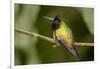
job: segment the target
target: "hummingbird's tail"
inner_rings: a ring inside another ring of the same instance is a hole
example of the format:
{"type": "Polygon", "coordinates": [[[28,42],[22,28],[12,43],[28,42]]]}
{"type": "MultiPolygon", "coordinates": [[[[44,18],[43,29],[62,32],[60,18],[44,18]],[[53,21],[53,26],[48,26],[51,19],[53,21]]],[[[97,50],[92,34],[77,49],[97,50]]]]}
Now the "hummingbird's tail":
{"type": "Polygon", "coordinates": [[[73,57],[75,57],[76,60],[79,61],[79,55],[77,51],[76,52],[76,47],[73,45],[71,48],[67,46],[68,47],[64,46],[65,47],[66,47],[69,52],[70,52],[73,57]]]}
{"type": "Polygon", "coordinates": [[[79,55],[77,51],[76,50],[75,46],[74,45],[71,47],[68,46],[67,43],[66,44],[64,40],[61,40],[60,43],[65,47],[63,48],[67,49],[70,54],[74,57],[75,57],[76,60],[79,61],[79,55]]]}

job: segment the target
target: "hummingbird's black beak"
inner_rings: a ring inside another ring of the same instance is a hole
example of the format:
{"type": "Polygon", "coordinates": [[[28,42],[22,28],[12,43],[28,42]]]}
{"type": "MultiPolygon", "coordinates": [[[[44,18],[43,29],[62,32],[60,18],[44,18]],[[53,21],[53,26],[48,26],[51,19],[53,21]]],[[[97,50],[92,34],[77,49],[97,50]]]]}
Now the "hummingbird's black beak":
{"type": "Polygon", "coordinates": [[[43,17],[43,18],[53,21],[54,19],[50,17],[44,16],[43,17]]]}

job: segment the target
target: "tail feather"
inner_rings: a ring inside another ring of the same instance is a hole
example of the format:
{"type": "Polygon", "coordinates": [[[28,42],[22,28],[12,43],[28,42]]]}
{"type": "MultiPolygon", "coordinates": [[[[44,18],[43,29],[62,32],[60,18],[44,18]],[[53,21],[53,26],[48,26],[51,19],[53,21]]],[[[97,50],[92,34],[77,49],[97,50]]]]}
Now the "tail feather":
{"type": "Polygon", "coordinates": [[[62,39],[60,42],[64,47],[66,49],[67,49],[70,54],[74,57],[75,57],[76,60],[79,61],[79,55],[77,51],[76,52],[76,47],[74,45],[71,47],[68,46],[66,42],[62,39]]]}

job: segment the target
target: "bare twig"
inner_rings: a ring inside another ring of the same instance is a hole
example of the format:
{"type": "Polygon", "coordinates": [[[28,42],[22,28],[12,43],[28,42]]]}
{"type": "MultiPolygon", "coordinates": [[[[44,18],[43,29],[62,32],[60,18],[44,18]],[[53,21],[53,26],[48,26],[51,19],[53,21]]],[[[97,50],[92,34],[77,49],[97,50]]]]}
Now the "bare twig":
{"type": "Polygon", "coordinates": [[[73,43],[77,46],[94,46],[94,43],[85,43],[75,42],[73,43]]]}
{"type": "MultiPolygon", "coordinates": [[[[15,27],[15,31],[21,33],[31,36],[37,38],[42,39],[48,41],[52,43],[54,43],[54,40],[51,38],[46,37],[38,34],[26,31],[16,28],[15,27]]],[[[87,43],[75,42],[74,44],[77,46],[94,46],[94,43],[87,43]]]]}

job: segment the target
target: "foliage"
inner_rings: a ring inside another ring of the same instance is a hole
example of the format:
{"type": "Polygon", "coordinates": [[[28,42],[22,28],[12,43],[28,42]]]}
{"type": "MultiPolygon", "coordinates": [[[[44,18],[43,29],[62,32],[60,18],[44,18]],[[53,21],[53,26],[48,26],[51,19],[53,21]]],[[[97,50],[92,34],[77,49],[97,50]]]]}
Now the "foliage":
{"type": "MultiPolygon", "coordinates": [[[[37,5],[19,4],[16,3],[15,6],[15,27],[18,28],[29,31],[37,33],[48,37],[52,37],[52,28],[51,30],[52,21],[47,20],[42,17],[43,16],[49,16],[53,18],[54,17],[57,15],[58,15],[62,16],[63,20],[67,23],[72,30],[74,38],[74,41],[81,42],[94,42],[94,36],[93,31],[94,33],[93,20],[94,10],[93,8],[71,7],[61,7],[55,6],[37,5]]],[[[67,53],[63,47],[58,47],[54,48],[51,46],[54,46],[50,43],[40,39],[32,38],[29,36],[17,33],[16,31],[15,34],[15,65],[35,64],[42,63],[55,63],[68,62],[72,62],[76,60],[68,53],[67,53]]],[[[80,55],[80,61],[90,61],[94,60],[94,47],[77,47],[77,49],[80,55]]]]}

